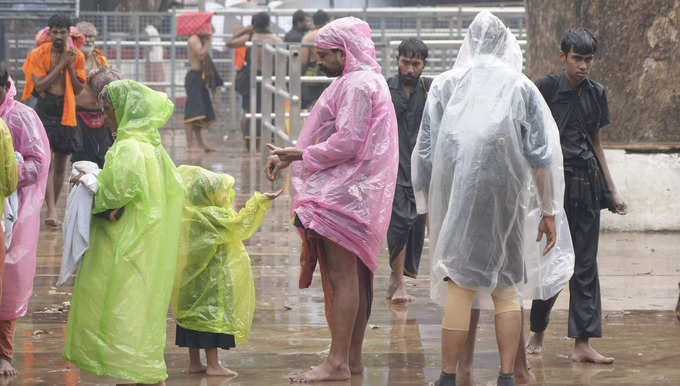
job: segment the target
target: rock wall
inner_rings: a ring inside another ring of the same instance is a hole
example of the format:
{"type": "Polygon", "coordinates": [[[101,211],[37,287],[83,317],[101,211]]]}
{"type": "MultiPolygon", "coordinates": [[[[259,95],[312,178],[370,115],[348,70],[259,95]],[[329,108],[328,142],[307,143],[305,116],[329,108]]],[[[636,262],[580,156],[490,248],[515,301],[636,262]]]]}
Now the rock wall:
{"type": "Polygon", "coordinates": [[[534,80],[542,75],[562,71],[558,55],[561,36],[570,27],[583,26],[593,31],[599,44],[591,77],[606,86],[613,123],[602,132],[604,142],[639,142],[680,141],[680,0],[525,0],[526,16],[528,29],[527,74],[534,80]]]}

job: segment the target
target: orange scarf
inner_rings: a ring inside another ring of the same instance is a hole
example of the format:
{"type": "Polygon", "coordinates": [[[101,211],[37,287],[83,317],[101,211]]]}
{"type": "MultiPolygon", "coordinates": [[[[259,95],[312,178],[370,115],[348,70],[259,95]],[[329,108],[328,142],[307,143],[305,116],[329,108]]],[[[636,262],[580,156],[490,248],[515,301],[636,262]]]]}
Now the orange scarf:
{"type": "Polygon", "coordinates": [[[102,50],[98,49],[94,49],[91,55],[94,57],[97,67],[104,67],[108,66],[108,62],[102,50]]]}
{"type": "MultiPolygon", "coordinates": [[[[40,78],[44,78],[50,71],[52,42],[48,42],[41,45],[30,52],[22,68],[25,74],[26,82],[22,98],[25,102],[32,94],[34,87],[33,75],[40,78]]],[[[65,71],[64,109],[62,117],[61,124],[65,126],[77,127],[75,109],[76,111],[76,101],[71,79],[68,71],[65,71]]],[[[84,83],[86,82],[85,65],[85,57],[79,50],[72,65],[75,70],[76,76],[84,83]]]]}

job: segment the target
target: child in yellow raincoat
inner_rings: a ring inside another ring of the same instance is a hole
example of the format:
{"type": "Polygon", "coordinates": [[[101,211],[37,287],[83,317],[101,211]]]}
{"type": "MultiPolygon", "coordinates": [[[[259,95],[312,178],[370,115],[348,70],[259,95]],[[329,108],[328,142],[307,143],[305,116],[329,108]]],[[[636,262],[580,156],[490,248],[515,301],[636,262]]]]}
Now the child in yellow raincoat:
{"type": "Polygon", "coordinates": [[[188,347],[190,356],[189,373],[205,372],[209,375],[236,376],[235,372],[222,367],[218,361],[217,348],[229,349],[235,347],[236,342],[246,342],[251,327],[255,305],[255,292],[249,257],[242,241],[252,236],[260,225],[271,203],[281,192],[263,194],[257,192],[238,213],[232,209],[235,192],[233,188],[235,178],[226,174],[218,174],[198,167],[182,165],[178,169],[184,184],[185,198],[182,220],[182,229],[172,301],[172,305],[177,324],[176,344],[181,347],[188,347]],[[200,363],[200,349],[206,349],[207,368],[200,363]]]}

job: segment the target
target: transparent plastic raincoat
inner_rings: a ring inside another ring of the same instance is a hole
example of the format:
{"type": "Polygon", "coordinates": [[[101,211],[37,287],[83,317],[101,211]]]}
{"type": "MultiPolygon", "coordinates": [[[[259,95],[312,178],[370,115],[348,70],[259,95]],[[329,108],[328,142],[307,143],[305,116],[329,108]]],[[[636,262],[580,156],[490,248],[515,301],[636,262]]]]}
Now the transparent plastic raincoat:
{"type": "Polygon", "coordinates": [[[235,178],[226,174],[218,174],[199,167],[182,165],[178,169],[184,182],[185,196],[178,260],[172,302],[173,312],[178,325],[190,330],[234,335],[235,342],[246,342],[251,327],[255,305],[255,291],[250,259],[242,241],[252,236],[261,224],[272,202],[261,193],[257,192],[238,213],[232,208],[235,192],[233,188],[235,178]]]}
{"type": "Polygon", "coordinates": [[[125,208],[118,222],[95,216],[91,223],[89,248],[84,256],[76,279],[67,327],[64,358],[82,369],[101,375],[106,375],[142,383],[156,383],[167,378],[164,356],[166,337],[166,322],[177,258],[184,192],[178,172],[163,147],[158,129],[165,124],[172,114],[173,105],[166,95],[131,80],[121,80],[110,83],[107,87],[118,124],[117,139],[106,154],[105,166],[97,176],[98,190],[94,197],[93,214],[117,208],[125,208]]]}
{"type": "Polygon", "coordinates": [[[524,290],[524,298],[547,299],[561,290],[573,273],[574,254],[563,206],[564,182],[561,151],[558,131],[549,109],[535,85],[522,74],[522,56],[520,48],[512,33],[491,13],[484,11],[477,15],[469,28],[453,69],[438,76],[433,82],[426,105],[416,146],[412,155],[412,178],[419,213],[429,212],[432,265],[431,295],[434,300],[444,303],[447,289],[444,279],[448,277],[461,287],[491,290],[515,285],[524,290]],[[544,242],[537,244],[538,223],[542,215],[555,215],[557,239],[554,249],[542,257],[544,242]]]}
{"type": "Polygon", "coordinates": [[[32,292],[36,266],[36,256],[40,225],[40,212],[44,198],[51,155],[49,144],[43,125],[33,109],[15,100],[16,90],[13,80],[9,78],[10,86],[0,107],[0,116],[8,126],[12,139],[14,150],[22,155],[24,162],[17,165],[17,188],[19,199],[20,214],[14,225],[12,242],[6,253],[2,284],[2,296],[0,300],[0,320],[13,320],[25,315],[32,292]]]}
{"type": "Polygon", "coordinates": [[[303,161],[291,164],[292,212],[296,213],[303,225],[356,254],[373,273],[377,267],[377,255],[384,242],[390,219],[398,164],[398,138],[396,118],[388,87],[375,58],[375,50],[368,24],[352,16],[335,20],[320,29],[315,42],[316,46],[326,49],[342,49],[346,56],[343,73],[323,93],[314,106],[299,135],[297,147],[303,150],[303,161]]]}

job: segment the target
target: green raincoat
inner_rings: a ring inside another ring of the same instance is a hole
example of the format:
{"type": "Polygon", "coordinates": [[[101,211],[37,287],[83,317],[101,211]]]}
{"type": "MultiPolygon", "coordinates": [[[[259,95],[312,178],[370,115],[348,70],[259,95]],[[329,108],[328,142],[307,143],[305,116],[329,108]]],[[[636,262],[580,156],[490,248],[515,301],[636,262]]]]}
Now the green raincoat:
{"type": "Polygon", "coordinates": [[[176,266],[184,195],[180,177],[174,164],[162,146],[158,129],[166,123],[173,111],[173,104],[164,93],[156,92],[141,84],[130,80],[119,80],[108,84],[108,91],[118,124],[117,139],[106,154],[104,167],[97,179],[99,188],[94,197],[93,213],[99,213],[116,208],[125,208],[122,217],[116,222],[94,216],[91,223],[89,248],[84,256],[76,280],[67,327],[64,358],[86,371],[141,383],[156,383],[167,378],[164,351],[166,340],[166,320],[176,266]]]}
{"type": "Polygon", "coordinates": [[[218,174],[198,167],[182,165],[178,169],[184,182],[185,195],[179,253],[173,293],[172,307],[177,323],[184,328],[196,331],[229,334],[234,336],[236,342],[246,342],[251,327],[255,305],[255,291],[250,259],[242,241],[252,236],[260,225],[272,201],[258,191],[238,213],[232,208],[235,192],[233,188],[234,178],[226,174],[218,174]]]}
{"type": "Polygon", "coordinates": [[[9,196],[13,193],[17,186],[18,177],[17,172],[17,168],[11,134],[4,120],[0,119],[0,217],[4,212],[4,198],[9,196]]]}

